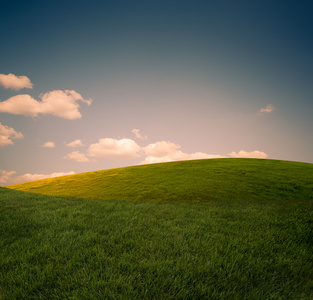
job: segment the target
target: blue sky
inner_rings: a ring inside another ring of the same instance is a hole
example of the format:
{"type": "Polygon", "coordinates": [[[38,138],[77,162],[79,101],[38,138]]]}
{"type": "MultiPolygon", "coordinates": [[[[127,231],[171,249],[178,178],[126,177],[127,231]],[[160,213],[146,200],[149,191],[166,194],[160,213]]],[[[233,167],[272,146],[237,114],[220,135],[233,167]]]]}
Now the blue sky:
{"type": "Polygon", "coordinates": [[[311,1],[159,1],[8,1],[1,3],[0,22],[2,30],[0,57],[0,184],[3,185],[52,176],[147,163],[186,159],[220,157],[255,157],[298,161],[313,163],[312,115],[313,109],[313,60],[312,17],[313,5],[311,1]]]}

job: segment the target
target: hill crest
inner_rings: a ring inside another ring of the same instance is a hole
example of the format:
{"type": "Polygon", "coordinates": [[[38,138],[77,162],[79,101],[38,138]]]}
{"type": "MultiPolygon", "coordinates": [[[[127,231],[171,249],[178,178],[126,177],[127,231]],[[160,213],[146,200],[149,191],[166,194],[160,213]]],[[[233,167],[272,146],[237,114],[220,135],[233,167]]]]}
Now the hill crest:
{"type": "Polygon", "coordinates": [[[284,199],[313,199],[313,164],[286,161],[257,159],[228,158],[213,159],[171,162],[136,166],[89,172],[46,179],[7,186],[12,189],[48,195],[97,199],[106,199],[139,201],[167,201],[204,202],[225,199],[231,200],[284,199]]]}

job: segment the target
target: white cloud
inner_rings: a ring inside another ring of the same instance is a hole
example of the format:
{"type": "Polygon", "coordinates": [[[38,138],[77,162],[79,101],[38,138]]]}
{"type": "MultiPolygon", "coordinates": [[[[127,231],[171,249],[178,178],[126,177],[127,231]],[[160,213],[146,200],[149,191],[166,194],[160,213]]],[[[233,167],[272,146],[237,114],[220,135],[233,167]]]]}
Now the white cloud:
{"type": "Polygon", "coordinates": [[[103,138],[99,139],[99,143],[91,144],[88,149],[88,156],[99,157],[114,158],[112,157],[127,158],[134,158],[138,156],[138,152],[140,148],[136,142],[130,139],[125,138],[120,140],[109,138],[103,138]]]}
{"type": "Polygon", "coordinates": [[[40,111],[40,107],[41,103],[36,101],[36,100],[29,95],[25,94],[20,94],[22,95],[17,95],[10,98],[4,101],[0,102],[0,112],[4,112],[18,115],[33,116],[33,117],[37,116],[40,111]]]}
{"type": "Polygon", "coordinates": [[[274,106],[272,104],[268,104],[265,108],[261,108],[259,112],[259,114],[267,113],[271,113],[274,109],[274,106]]]}
{"type": "Polygon", "coordinates": [[[0,74],[0,85],[7,89],[19,90],[23,88],[27,88],[32,89],[33,85],[30,80],[27,76],[17,76],[11,73],[6,75],[4,74],[0,74]]]}
{"type": "Polygon", "coordinates": [[[11,171],[1,170],[0,168],[0,184],[1,186],[15,184],[24,182],[37,180],[49,178],[62,176],[75,174],[75,172],[74,171],[66,172],[60,172],[49,174],[33,174],[27,173],[23,175],[19,176],[13,176],[17,173],[15,171],[11,171]]]}
{"type": "Polygon", "coordinates": [[[173,153],[176,153],[180,147],[180,145],[166,141],[160,141],[155,143],[154,143],[147,146],[143,148],[144,151],[147,156],[162,157],[169,155],[173,153]]]}
{"type": "Polygon", "coordinates": [[[3,125],[0,122],[0,148],[2,148],[5,146],[14,144],[12,140],[15,139],[21,139],[23,138],[23,134],[14,130],[13,128],[3,125]]]}
{"type": "Polygon", "coordinates": [[[147,156],[141,163],[142,164],[165,162],[184,160],[202,159],[219,158],[225,157],[220,155],[211,155],[206,153],[200,152],[190,153],[190,154],[182,152],[180,149],[180,145],[166,141],[160,141],[153,144],[149,144],[148,146],[141,148],[147,156]]]}
{"type": "Polygon", "coordinates": [[[123,158],[135,158],[141,156],[146,156],[140,164],[163,162],[182,160],[203,159],[216,158],[220,158],[225,157],[220,155],[211,155],[206,153],[200,152],[190,153],[190,154],[182,152],[180,149],[180,145],[166,141],[161,141],[151,144],[150,144],[145,147],[141,147],[134,141],[130,139],[120,139],[120,140],[109,138],[101,138],[98,143],[92,144],[88,147],[87,154],[88,156],[97,157],[101,157],[112,158],[116,157],[123,158]]]}
{"type": "Polygon", "coordinates": [[[81,101],[89,106],[92,102],[92,99],[87,100],[83,99],[83,98],[80,94],[73,90],[67,90],[63,91],[59,90],[55,90],[39,95],[42,100],[42,105],[44,105],[42,108],[42,113],[48,114],[52,114],[67,119],[77,119],[81,118],[81,113],[78,111],[79,105],[76,101],[81,101]]]}
{"type": "Polygon", "coordinates": [[[85,155],[84,153],[80,153],[79,151],[74,151],[68,154],[63,158],[67,159],[74,160],[78,162],[88,162],[89,160],[85,155]]]}
{"type": "Polygon", "coordinates": [[[269,156],[265,153],[257,150],[251,152],[243,151],[245,150],[240,150],[238,153],[234,152],[229,153],[228,155],[235,158],[260,158],[265,159],[269,156]]]}
{"type": "Polygon", "coordinates": [[[27,173],[21,176],[17,177],[19,180],[20,178],[23,180],[27,181],[31,181],[43,179],[57,177],[61,176],[72,175],[76,173],[73,171],[70,172],[61,172],[49,174],[33,174],[27,173]]]}
{"type": "Polygon", "coordinates": [[[55,143],[50,141],[45,143],[42,145],[42,147],[47,148],[55,148],[55,143]]]}
{"type": "Polygon", "coordinates": [[[78,109],[80,108],[79,104],[76,102],[80,101],[89,105],[92,103],[92,99],[85,100],[80,94],[73,90],[56,90],[44,93],[39,96],[43,101],[38,101],[31,97],[30,95],[24,94],[14,96],[0,103],[0,112],[36,117],[39,114],[49,114],[68,119],[72,120],[81,118],[81,114],[78,109]]]}
{"type": "Polygon", "coordinates": [[[16,174],[16,172],[15,171],[11,171],[1,170],[0,168],[0,186],[4,185],[9,184],[12,182],[12,176],[16,174]]]}
{"type": "Polygon", "coordinates": [[[142,136],[139,130],[140,129],[134,129],[133,128],[132,133],[134,133],[137,138],[143,140],[147,140],[147,136],[142,136]]]}
{"type": "Polygon", "coordinates": [[[79,139],[77,139],[67,144],[66,145],[66,146],[75,148],[76,147],[80,147],[84,146],[81,140],[79,139]]]}

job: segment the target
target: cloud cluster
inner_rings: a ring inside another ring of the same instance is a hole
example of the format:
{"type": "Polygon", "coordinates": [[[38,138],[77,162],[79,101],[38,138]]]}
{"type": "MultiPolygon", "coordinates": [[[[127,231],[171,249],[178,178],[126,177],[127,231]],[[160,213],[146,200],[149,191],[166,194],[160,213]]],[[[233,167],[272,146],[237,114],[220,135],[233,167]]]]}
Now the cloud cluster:
{"type": "MultiPolygon", "coordinates": [[[[63,157],[68,159],[83,163],[91,161],[89,157],[102,158],[127,158],[132,159],[141,157],[145,158],[138,164],[144,164],[166,162],[182,160],[204,159],[219,158],[223,158],[226,156],[218,155],[213,155],[202,152],[186,153],[182,151],[180,145],[167,141],[160,141],[146,145],[148,146],[140,147],[134,140],[125,138],[121,139],[105,138],[100,138],[98,142],[90,145],[85,154],[78,151],[74,151],[63,157]]],[[[66,173],[62,172],[49,174],[32,174],[28,173],[20,176],[14,177],[17,172],[11,171],[0,170],[0,184],[6,185],[28,181],[37,180],[52,177],[75,174],[73,171],[66,173]]],[[[241,149],[238,153],[234,152],[228,153],[229,157],[262,158],[266,158],[269,156],[265,153],[257,150],[249,152],[241,149]]],[[[83,146],[82,141],[78,139],[67,144],[67,146],[72,147],[83,146]]],[[[55,146],[53,142],[46,142],[43,147],[53,148],[55,146]]],[[[18,135],[13,129],[2,125],[6,132],[12,130],[18,135]]]]}
{"type": "Polygon", "coordinates": [[[139,130],[140,129],[134,129],[133,128],[132,133],[134,133],[137,138],[143,140],[147,140],[147,136],[142,136],[139,130]]]}
{"type": "Polygon", "coordinates": [[[90,145],[87,152],[88,156],[95,157],[101,157],[103,158],[108,157],[115,158],[113,157],[122,158],[136,158],[140,149],[141,149],[139,145],[133,140],[124,138],[119,140],[111,138],[102,138],[96,143],[90,145]]]}
{"type": "Polygon", "coordinates": [[[265,153],[257,150],[251,152],[243,151],[245,150],[240,150],[238,153],[234,152],[232,152],[228,154],[230,157],[237,158],[258,158],[265,159],[269,156],[265,153]]]}
{"type": "Polygon", "coordinates": [[[32,89],[33,85],[30,80],[27,76],[17,76],[11,73],[6,75],[4,74],[0,74],[0,85],[7,89],[19,90],[25,88],[27,88],[32,89]]]}
{"type": "Polygon", "coordinates": [[[11,171],[1,170],[0,168],[0,186],[11,184],[13,184],[13,181],[12,176],[16,174],[16,172],[15,171],[11,171]]]}
{"type": "Polygon", "coordinates": [[[214,158],[220,158],[225,157],[220,155],[211,155],[206,153],[200,152],[190,153],[190,154],[182,152],[180,149],[180,145],[166,141],[160,141],[155,143],[154,143],[142,148],[146,156],[145,159],[140,163],[142,164],[166,162],[181,160],[205,159],[214,158]]]}
{"type": "MultiPolygon", "coordinates": [[[[155,143],[148,144],[147,146],[141,147],[132,139],[125,139],[101,138],[98,142],[90,145],[87,150],[86,154],[76,151],[67,154],[64,158],[74,160],[78,162],[88,162],[91,160],[87,157],[104,158],[127,158],[132,159],[140,157],[145,157],[139,164],[144,164],[175,161],[184,160],[202,159],[223,158],[228,157],[221,155],[215,155],[202,152],[186,153],[182,151],[180,145],[167,141],[159,141],[155,143]]],[[[265,153],[257,150],[249,152],[241,150],[238,153],[234,152],[228,153],[229,157],[261,158],[266,158],[269,156],[265,153]]],[[[76,144],[76,142],[81,140],[77,140],[72,143],[76,144]]]]}
{"type": "Polygon", "coordinates": [[[55,143],[50,141],[45,143],[42,145],[42,147],[47,148],[55,148],[55,143]]]}
{"type": "Polygon", "coordinates": [[[76,148],[76,147],[80,147],[84,146],[81,140],[79,139],[77,139],[67,144],[66,145],[66,146],[76,148]]]}
{"type": "Polygon", "coordinates": [[[139,164],[143,164],[183,160],[201,159],[218,158],[225,157],[220,155],[211,155],[203,152],[187,153],[180,150],[180,145],[166,141],[161,141],[150,144],[144,147],[140,147],[133,139],[125,139],[101,138],[98,142],[90,145],[87,150],[87,156],[83,153],[75,151],[68,154],[63,158],[74,160],[80,162],[86,162],[90,161],[88,157],[105,158],[128,158],[130,159],[145,156],[144,160],[139,164]]]}
{"type": "Polygon", "coordinates": [[[272,104],[268,104],[265,108],[261,108],[259,112],[259,114],[267,113],[271,113],[274,109],[274,106],[272,104]]]}
{"type": "Polygon", "coordinates": [[[24,182],[37,180],[49,178],[75,174],[75,172],[74,171],[66,172],[60,172],[49,174],[33,174],[27,173],[23,175],[19,176],[13,176],[17,173],[15,171],[11,171],[1,170],[0,168],[0,186],[15,184],[24,182]]]}
{"type": "Polygon", "coordinates": [[[73,90],[55,90],[39,95],[42,101],[38,101],[31,97],[30,95],[24,94],[14,96],[0,103],[0,112],[10,113],[12,114],[28,116],[35,117],[39,114],[49,114],[53,115],[70,120],[77,119],[81,119],[81,114],[79,111],[80,106],[77,101],[80,101],[88,105],[92,103],[92,99],[85,100],[80,94],[73,90]]]}
{"type": "Polygon", "coordinates": [[[89,158],[87,157],[86,156],[84,153],[80,153],[79,151],[74,151],[70,153],[65,156],[64,158],[67,159],[73,160],[79,162],[89,162],[89,158]]]}
{"type": "Polygon", "coordinates": [[[3,125],[0,122],[0,148],[2,148],[5,146],[14,144],[12,140],[15,139],[21,139],[23,138],[23,134],[20,132],[15,131],[13,128],[3,125]]]}

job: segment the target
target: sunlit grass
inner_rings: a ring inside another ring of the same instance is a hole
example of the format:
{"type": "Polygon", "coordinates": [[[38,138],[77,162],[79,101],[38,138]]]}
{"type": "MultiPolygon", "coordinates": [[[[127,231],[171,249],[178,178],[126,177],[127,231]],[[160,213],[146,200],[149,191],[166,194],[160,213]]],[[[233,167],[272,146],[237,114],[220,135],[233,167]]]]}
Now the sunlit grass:
{"type": "Polygon", "coordinates": [[[171,201],[188,202],[204,202],[224,199],[238,201],[246,200],[293,199],[312,199],[313,185],[313,164],[271,160],[251,159],[212,159],[208,160],[187,161],[147,165],[99,171],[42,180],[9,186],[14,189],[50,195],[112,200],[150,201],[167,202],[171,201]]]}
{"type": "MultiPolygon", "coordinates": [[[[146,188],[135,185],[133,191],[146,191],[146,201],[135,201],[136,197],[131,195],[132,187],[128,187],[128,192],[119,190],[128,185],[120,179],[119,188],[112,186],[117,195],[110,191],[111,199],[121,199],[128,194],[131,201],[73,198],[64,198],[23,192],[0,188],[0,299],[205,299],[313,299],[313,210],[312,165],[282,162],[251,160],[212,161],[202,161],[156,165],[107,171],[133,175],[128,178],[128,182],[144,182],[146,188]],[[221,184],[222,180],[213,177],[224,176],[224,190],[211,184],[221,184]],[[169,185],[162,181],[162,177],[173,181],[169,185]],[[256,186],[257,176],[259,174],[261,183],[256,186]],[[222,167],[226,168],[227,161],[231,164],[226,171],[222,167]],[[208,185],[204,188],[200,186],[204,181],[208,185]],[[172,189],[167,198],[163,199],[167,194],[172,185],[172,189]],[[142,170],[151,177],[143,176],[142,170]],[[245,178],[248,182],[240,183],[245,178]]],[[[81,185],[88,184],[89,174],[99,174],[98,183],[102,182],[107,187],[105,180],[100,179],[102,172],[77,175],[87,180],[81,180],[81,185]]],[[[91,187],[90,194],[95,193],[91,187]]]]}

